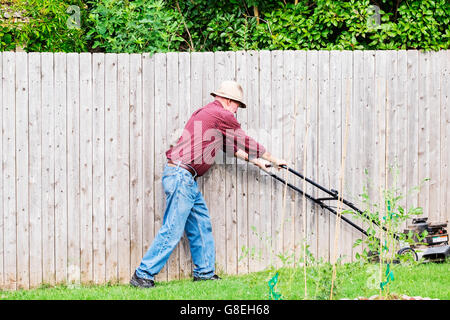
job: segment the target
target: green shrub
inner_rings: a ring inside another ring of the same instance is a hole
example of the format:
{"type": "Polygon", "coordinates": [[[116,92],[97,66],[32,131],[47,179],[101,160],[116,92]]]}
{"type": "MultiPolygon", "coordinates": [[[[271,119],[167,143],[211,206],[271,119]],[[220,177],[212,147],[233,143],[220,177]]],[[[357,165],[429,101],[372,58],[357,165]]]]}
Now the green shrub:
{"type": "MultiPolygon", "coordinates": [[[[252,11],[250,7],[245,3],[252,1],[232,0],[227,1],[211,0],[194,0],[186,1],[170,0],[166,2],[173,8],[179,8],[186,23],[185,30],[182,35],[190,45],[183,45],[179,50],[206,51],[247,50],[259,48],[254,40],[254,36],[256,24],[256,19],[251,15],[252,11]]],[[[276,4],[276,8],[280,5],[275,1],[271,1],[276,4]]],[[[268,10],[270,7],[263,7],[268,10]]]]}
{"type": "Polygon", "coordinates": [[[264,19],[265,23],[259,25],[256,32],[256,40],[260,49],[336,49],[341,50],[364,49],[415,49],[436,50],[449,48],[450,40],[450,32],[448,27],[450,16],[450,3],[445,0],[410,0],[402,1],[397,9],[386,5],[379,7],[378,13],[380,17],[379,23],[373,23],[373,19],[376,13],[373,6],[373,2],[368,0],[355,0],[345,1],[323,0],[311,1],[301,0],[296,5],[289,3],[265,14],[264,19]]]}
{"type": "Polygon", "coordinates": [[[349,0],[345,1],[329,0],[192,0],[186,1],[172,0],[17,0],[13,2],[0,0],[25,16],[28,21],[16,21],[12,19],[0,19],[0,50],[13,50],[17,44],[27,51],[65,51],[140,52],[258,50],[361,50],[410,49],[437,50],[450,48],[450,0],[349,0]],[[80,8],[81,28],[69,28],[69,22],[73,14],[67,10],[71,4],[80,8]]]}
{"type": "Polygon", "coordinates": [[[294,1],[240,0],[221,1],[213,0],[198,0],[182,1],[172,0],[167,3],[175,9],[178,4],[190,33],[184,32],[182,37],[191,42],[195,51],[238,50],[293,50],[306,49],[310,50],[331,49],[339,50],[372,49],[415,49],[436,50],[449,48],[450,40],[450,32],[448,27],[450,14],[450,2],[443,0],[412,0],[396,1],[382,0],[378,1],[362,0],[337,1],[333,0],[299,0],[296,5],[294,1]],[[255,16],[255,5],[258,9],[259,15],[255,16]]]}
{"type": "Polygon", "coordinates": [[[135,52],[177,51],[184,40],[181,36],[184,29],[181,15],[175,10],[165,5],[164,1],[160,0],[149,1],[145,0],[128,1],[124,0],[101,0],[88,2],[92,7],[88,19],[90,29],[87,33],[87,38],[92,44],[93,49],[97,48],[107,52],[124,52],[128,53],[135,52]]]}
{"type": "Polygon", "coordinates": [[[395,21],[391,14],[386,13],[382,16],[386,22],[377,28],[379,32],[374,34],[370,39],[374,41],[369,45],[375,49],[422,49],[431,50],[448,49],[450,42],[450,30],[449,26],[450,18],[450,3],[446,0],[422,0],[420,1],[403,1],[397,10],[398,17],[395,21]]]}
{"type": "Polygon", "coordinates": [[[13,34],[8,26],[0,26],[0,50],[5,51],[10,51],[14,50],[16,46],[14,42],[13,41],[13,34]]]}
{"type": "Polygon", "coordinates": [[[81,23],[84,19],[86,7],[81,0],[15,0],[9,7],[8,11],[21,14],[22,19],[3,19],[3,24],[0,32],[1,50],[12,50],[17,46],[23,47],[25,51],[76,52],[87,51],[87,46],[83,36],[84,32],[81,23]],[[71,4],[77,11],[71,10],[71,4]],[[77,21],[73,21],[75,17],[77,21]]]}

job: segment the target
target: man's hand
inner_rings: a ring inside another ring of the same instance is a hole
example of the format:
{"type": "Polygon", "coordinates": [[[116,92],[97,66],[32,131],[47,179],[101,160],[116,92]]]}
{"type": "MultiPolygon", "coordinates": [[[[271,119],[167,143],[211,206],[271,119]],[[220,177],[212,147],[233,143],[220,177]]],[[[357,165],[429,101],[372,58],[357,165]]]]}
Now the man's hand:
{"type": "Polygon", "coordinates": [[[269,152],[265,152],[262,156],[262,158],[268,161],[269,161],[274,164],[274,168],[275,166],[278,170],[282,167],[280,166],[287,166],[287,161],[273,157],[269,152]]]}
{"type": "Polygon", "coordinates": [[[275,161],[273,162],[277,168],[278,169],[279,169],[283,166],[286,166],[286,168],[288,164],[287,161],[286,161],[282,159],[275,159],[275,161]]]}
{"type": "Polygon", "coordinates": [[[269,173],[270,169],[269,169],[271,165],[270,166],[270,162],[267,161],[260,158],[256,158],[258,159],[253,159],[249,161],[251,162],[263,170],[269,173]]]}
{"type": "Polygon", "coordinates": [[[283,165],[287,167],[287,161],[273,157],[269,152],[265,152],[262,156],[262,158],[257,158],[250,160],[249,159],[248,154],[244,151],[239,149],[235,154],[235,156],[246,161],[248,161],[254,164],[265,171],[269,173],[272,170],[268,169],[271,167],[271,163],[279,170],[283,165]]]}

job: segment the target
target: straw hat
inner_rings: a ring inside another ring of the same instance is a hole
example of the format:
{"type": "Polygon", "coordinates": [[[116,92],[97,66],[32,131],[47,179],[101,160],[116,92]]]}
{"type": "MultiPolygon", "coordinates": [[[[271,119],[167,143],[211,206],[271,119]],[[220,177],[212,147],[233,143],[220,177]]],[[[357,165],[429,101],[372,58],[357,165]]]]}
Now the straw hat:
{"type": "Polygon", "coordinates": [[[234,100],[240,103],[240,107],[245,108],[246,108],[246,104],[243,99],[243,90],[240,84],[234,81],[229,80],[221,83],[220,88],[213,92],[211,92],[212,97],[213,96],[219,96],[230,99],[234,100]]]}

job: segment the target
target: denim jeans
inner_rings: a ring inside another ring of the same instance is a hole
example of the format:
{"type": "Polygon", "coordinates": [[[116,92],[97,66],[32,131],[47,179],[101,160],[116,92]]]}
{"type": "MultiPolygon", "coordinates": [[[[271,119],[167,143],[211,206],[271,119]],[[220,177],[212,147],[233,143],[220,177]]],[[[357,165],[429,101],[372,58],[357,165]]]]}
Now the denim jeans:
{"type": "Polygon", "coordinates": [[[215,250],[211,224],[207,206],[201,193],[198,189],[197,183],[188,171],[180,167],[173,167],[166,165],[164,169],[162,180],[163,187],[166,197],[166,208],[164,214],[163,224],[159,230],[153,242],[142,259],[140,264],[136,270],[137,277],[154,280],[154,276],[159,273],[168,260],[171,253],[175,249],[185,231],[189,242],[192,259],[194,265],[193,274],[195,277],[208,278],[214,275],[215,271],[215,250]]]}

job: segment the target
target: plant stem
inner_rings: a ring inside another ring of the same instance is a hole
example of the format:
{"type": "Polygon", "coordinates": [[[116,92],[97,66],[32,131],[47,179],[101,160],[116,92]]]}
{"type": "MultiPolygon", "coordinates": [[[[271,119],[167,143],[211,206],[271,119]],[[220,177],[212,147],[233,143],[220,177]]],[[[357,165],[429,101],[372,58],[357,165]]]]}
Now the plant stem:
{"type": "MultiPolygon", "coordinates": [[[[306,232],[306,197],[304,192],[302,196],[302,205],[303,223],[302,227],[303,239],[303,252],[304,274],[304,297],[306,300],[308,296],[307,291],[307,271],[306,267],[307,263],[306,256],[306,247],[307,243],[306,232]]],[[[306,161],[308,140],[309,122],[309,109],[306,104],[306,121],[305,136],[303,146],[304,146],[303,159],[303,172],[307,173],[306,172],[306,161]]],[[[306,173],[303,182],[303,190],[307,191],[306,190],[306,173]]]]}
{"type": "MultiPolygon", "coordinates": [[[[337,244],[339,240],[339,234],[343,203],[342,196],[345,179],[344,175],[345,169],[345,163],[347,152],[349,124],[348,120],[350,111],[349,108],[350,103],[349,102],[350,97],[349,90],[346,90],[346,108],[345,129],[344,148],[343,153],[341,159],[341,165],[339,177],[338,205],[337,212],[337,216],[335,226],[335,237],[334,241],[333,262],[332,279],[330,295],[330,301],[333,297],[333,292],[334,284],[336,276],[336,268],[337,244]]],[[[347,79],[346,87],[349,88],[349,82],[347,79]]]]}

